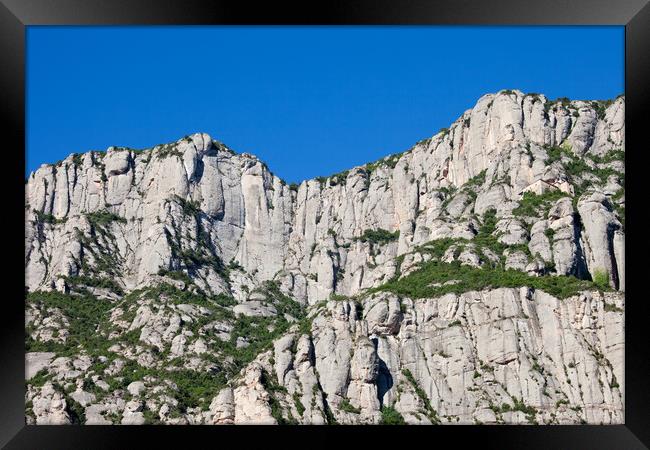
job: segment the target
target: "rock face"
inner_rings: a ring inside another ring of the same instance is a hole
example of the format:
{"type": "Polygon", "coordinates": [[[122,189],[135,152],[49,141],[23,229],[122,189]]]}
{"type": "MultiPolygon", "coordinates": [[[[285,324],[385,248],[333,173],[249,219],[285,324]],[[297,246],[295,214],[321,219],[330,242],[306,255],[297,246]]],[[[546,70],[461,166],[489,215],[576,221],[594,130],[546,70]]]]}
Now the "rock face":
{"type": "MultiPolygon", "coordinates": [[[[526,423],[563,424],[580,422],[595,423],[619,423],[623,421],[622,389],[616,380],[622,380],[623,327],[621,314],[611,310],[623,307],[621,294],[588,292],[561,300],[545,293],[527,288],[502,288],[489,291],[452,294],[433,299],[398,299],[393,295],[381,300],[403,304],[402,316],[395,327],[388,316],[382,323],[384,329],[371,328],[371,323],[377,324],[371,311],[360,316],[353,303],[331,301],[324,305],[312,322],[311,334],[315,352],[312,365],[318,375],[317,389],[299,379],[278,376],[277,381],[285,390],[275,388],[276,401],[290,403],[290,397],[316,393],[326,399],[330,413],[338,423],[379,423],[382,406],[391,405],[410,423],[526,423]]],[[[274,373],[271,365],[262,363],[271,355],[264,354],[246,370],[246,378],[238,389],[248,392],[250,371],[254,370],[255,386],[259,387],[259,372],[274,373]]],[[[287,353],[277,345],[271,354],[286,367],[301,358],[299,353],[287,353]]],[[[235,396],[235,409],[255,408],[261,393],[253,396],[235,396]]],[[[250,420],[250,415],[241,413],[241,422],[256,423],[265,415],[265,410],[250,420]]],[[[302,417],[293,411],[299,423],[313,423],[313,412],[302,417]]],[[[315,407],[320,420],[327,421],[325,408],[315,407]]],[[[292,411],[291,407],[282,412],[287,419],[292,411]]]]}
{"type": "Polygon", "coordinates": [[[404,152],[331,176],[288,185],[251,154],[238,154],[203,133],[141,151],[112,147],[105,152],[75,153],[59,163],[41,166],[26,182],[26,319],[27,337],[28,420],[97,423],[381,423],[400,415],[409,423],[622,423],[624,263],[624,98],[606,102],[549,100],[542,95],[505,91],[483,96],[451,126],[404,152]]]}
{"type": "Polygon", "coordinates": [[[70,417],[66,409],[67,405],[63,395],[55,390],[54,386],[48,382],[41,388],[39,393],[32,398],[32,410],[35,417],[35,423],[39,425],[59,425],[71,423],[70,417]]]}
{"type": "MultiPolygon", "coordinates": [[[[623,98],[617,99],[601,113],[602,103],[578,102],[552,104],[544,97],[504,92],[483,96],[472,110],[465,112],[452,126],[404,153],[324,179],[307,180],[296,187],[286,185],[251,154],[237,155],[205,134],[196,134],[176,142],[140,152],[123,148],[110,148],[105,154],[96,152],[70,156],[56,165],[44,165],[29,177],[26,188],[27,241],[26,246],[26,280],[30,290],[55,288],[57,279],[84,274],[85,268],[113,262],[111,275],[128,289],[146,281],[160,270],[187,270],[202,288],[220,292],[229,289],[209,263],[190,268],[188,253],[197,252],[195,260],[236,261],[256,282],[279,277],[297,299],[313,303],[327,298],[333,292],[351,295],[373,285],[387,272],[385,267],[368,270],[368,263],[379,266],[417,245],[442,236],[461,237],[463,233],[452,225],[472,214],[472,198],[464,194],[450,197],[445,212],[443,192],[458,188],[477,175],[483,174],[473,209],[479,216],[492,207],[505,217],[526,188],[542,182],[552,190],[564,182],[583,183],[556,160],[549,165],[549,149],[564,144],[568,156],[603,158],[609,152],[623,148],[623,98]],[[368,243],[354,240],[372,228],[400,232],[399,238],[379,255],[371,256],[368,243]],[[104,241],[107,235],[92,236],[99,226],[116,238],[104,241]]],[[[615,217],[605,217],[608,207],[601,192],[577,210],[587,233],[605,235],[615,217]]],[[[592,266],[608,270],[613,285],[617,285],[622,260],[607,246],[591,251],[592,266]]],[[[504,241],[522,242],[529,239],[519,221],[504,223],[504,241]]],[[[593,236],[595,248],[602,243],[602,237],[593,236]]]]}
{"type": "Polygon", "coordinates": [[[612,207],[607,196],[599,192],[595,192],[587,197],[581,198],[578,205],[580,216],[584,221],[584,244],[587,267],[591,274],[601,271],[609,277],[609,282],[616,287],[622,286],[624,290],[624,276],[620,277],[619,273],[624,274],[623,260],[622,256],[624,249],[624,235],[622,231],[622,225],[612,211],[612,207]]]}

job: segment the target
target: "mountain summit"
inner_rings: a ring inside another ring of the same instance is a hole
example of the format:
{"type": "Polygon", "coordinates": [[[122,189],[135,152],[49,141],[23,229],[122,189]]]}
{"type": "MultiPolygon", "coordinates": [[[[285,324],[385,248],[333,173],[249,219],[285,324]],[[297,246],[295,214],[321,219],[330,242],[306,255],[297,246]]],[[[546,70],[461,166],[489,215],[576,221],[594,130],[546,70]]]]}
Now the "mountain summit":
{"type": "Polygon", "coordinates": [[[622,423],[624,269],[624,97],[609,101],[548,100],[545,96],[507,90],[485,95],[448,128],[402,152],[337,174],[288,185],[252,154],[238,154],[204,133],[142,151],[112,147],[105,152],[74,154],[55,165],[42,165],[26,183],[26,243],[28,422],[45,423],[622,423]]]}

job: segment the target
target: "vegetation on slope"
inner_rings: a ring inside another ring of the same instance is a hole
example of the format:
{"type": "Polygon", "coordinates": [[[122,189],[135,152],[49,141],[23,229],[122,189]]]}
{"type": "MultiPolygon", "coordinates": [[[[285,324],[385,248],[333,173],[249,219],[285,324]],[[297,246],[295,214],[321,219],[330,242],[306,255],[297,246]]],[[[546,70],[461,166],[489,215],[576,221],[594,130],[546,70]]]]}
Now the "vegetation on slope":
{"type": "MultiPolygon", "coordinates": [[[[86,352],[94,361],[88,373],[101,374],[101,378],[110,385],[109,393],[100,389],[87,377],[85,389],[95,394],[99,399],[118,389],[124,390],[131,382],[143,380],[147,376],[171,382],[176,387],[167,393],[179,401],[177,414],[183,413],[189,408],[199,407],[205,411],[214,396],[249,363],[259,354],[271,348],[273,341],[287,332],[291,324],[284,315],[288,314],[301,322],[305,316],[304,307],[282,293],[274,282],[266,282],[261,289],[278,311],[278,315],[273,317],[259,317],[235,316],[229,308],[236,302],[224,295],[210,296],[178,289],[166,283],[129,293],[118,303],[99,299],[87,293],[83,295],[54,292],[35,292],[26,294],[26,304],[45,313],[58,309],[69,323],[67,329],[69,333],[65,342],[43,342],[32,339],[34,330],[31,324],[26,329],[26,352],[49,351],[59,356],[76,356],[86,352]],[[186,324],[195,336],[200,336],[210,341],[210,352],[201,356],[217,368],[216,372],[186,369],[183,357],[170,359],[170,343],[166,343],[163,351],[140,340],[140,329],[120,332],[115,336],[116,329],[110,322],[111,313],[118,307],[123,310],[120,320],[132,322],[142,299],[155,300],[157,307],[163,307],[168,303],[197,305],[208,309],[199,319],[186,324]],[[152,351],[159,356],[154,366],[145,367],[126,357],[124,351],[116,353],[108,349],[117,343],[131,347],[140,347],[146,351],[152,351]],[[203,327],[214,320],[225,321],[233,325],[229,340],[212,339],[212,331],[203,327]],[[114,375],[108,375],[103,372],[117,358],[126,359],[126,365],[114,375]],[[248,344],[243,347],[237,344],[242,338],[248,344]],[[100,362],[100,357],[105,357],[104,362],[100,362]],[[107,338],[113,332],[113,338],[107,338]]],[[[51,377],[44,371],[27,382],[33,385],[41,385],[51,377]]]]}
{"type": "Polygon", "coordinates": [[[377,244],[381,245],[398,240],[400,232],[397,230],[393,232],[383,229],[380,228],[376,229],[366,229],[361,236],[355,239],[361,242],[369,242],[373,244],[377,244]]]}
{"type": "Polygon", "coordinates": [[[69,295],[53,291],[51,292],[35,292],[27,294],[26,301],[27,306],[32,306],[47,315],[54,309],[58,309],[69,322],[68,334],[65,344],[52,341],[44,342],[34,340],[31,336],[34,330],[30,324],[26,328],[26,352],[42,351],[54,352],[59,356],[70,356],[76,354],[82,349],[103,351],[107,348],[105,339],[97,334],[97,329],[101,321],[107,319],[107,313],[112,306],[110,301],[97,298],[91,295],[69,295]]]}
{"type": "Polygon", "coordinates": [[[506,287],[510,288],[527,287],[538,289],[560,298],[565,298],[576,294],[583,290],[602,290],[603,286],[599,286],[589,281],[579,279],[572,276],[532,276],[518,270],[487,267],[477,268],[461,264],[457,260],[449,263],[434,260],[422,264],[419,269],[399,279],[395,279],[377,288],[371,290],[371,292],[388,291],[411,298],[429,298],[451,293],[460,294],[468,291],[501,288],[506,287]]]}

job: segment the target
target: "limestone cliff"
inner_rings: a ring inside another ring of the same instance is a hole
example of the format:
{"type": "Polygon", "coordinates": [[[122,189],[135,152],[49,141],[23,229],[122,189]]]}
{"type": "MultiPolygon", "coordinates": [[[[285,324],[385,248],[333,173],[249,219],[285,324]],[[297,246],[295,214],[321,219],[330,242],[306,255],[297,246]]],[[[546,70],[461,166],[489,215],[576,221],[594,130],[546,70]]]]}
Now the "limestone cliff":
{"type": "Polygon", "coordinates": [[[204,133],[144,150],[117,148],[72,155],[57,164],[43,165],[27,179],[25,255],[29,373],[28,419],[40,423],[80,421],[86,423],[278,423],[377,423],[401,416],[407,423],[622,423],[624,269],[624,97],[609,101],[551,101],[542,95],[505,91],[483,96],[452,125],[404,152],[334,175],[288,185],[251,154],[238,154],[204,133]]]}

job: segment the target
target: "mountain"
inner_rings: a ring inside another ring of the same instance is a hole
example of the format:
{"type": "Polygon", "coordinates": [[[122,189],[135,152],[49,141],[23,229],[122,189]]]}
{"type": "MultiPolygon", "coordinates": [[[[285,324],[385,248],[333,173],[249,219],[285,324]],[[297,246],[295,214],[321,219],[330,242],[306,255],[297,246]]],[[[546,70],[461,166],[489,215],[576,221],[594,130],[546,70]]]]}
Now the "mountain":
{"type": "Polygon", "coordinates": [[[572,101],[507,90],[485,95],[450,126],[401,153],[330,176],[288,185],[252,154],[239,154],[203,133],[141,151],[118,147],[72,155],[57,164],[44,164],[26,180],[25,239],[27,422],[32,423],[494,423],[623,423],[624,193],[624,97],[606,101],[572,101]]]}

